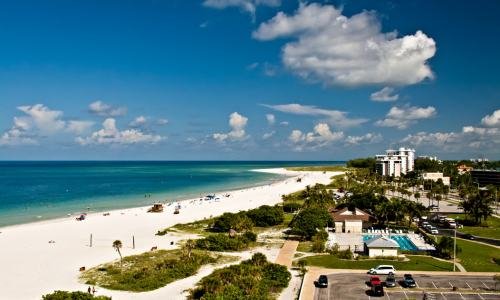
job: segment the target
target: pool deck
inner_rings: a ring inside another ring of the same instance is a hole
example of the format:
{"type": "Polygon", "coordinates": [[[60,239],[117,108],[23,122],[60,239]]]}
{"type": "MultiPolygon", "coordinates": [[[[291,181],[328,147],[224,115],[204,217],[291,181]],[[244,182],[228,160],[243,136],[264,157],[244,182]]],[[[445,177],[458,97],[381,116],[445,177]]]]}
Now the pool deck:
{"type": "Polygon", "coordinates": [[[397,239],[393,239],[401,246],[400,250],[412,250],[421,251],[436,250],[433,246],[426,243],[424,239],[420,235],[412,233],[386,233],[379,231],[381,232],[359,233],[329,233],[329,237],[328,239],[327,246],[330,247],[335,244],[339,245],[340,250],[351,249],[355,249],[355,251],[364,249],[364,236],[383,236],[394,237],[399,236],[407,238],[409,243],[412,243],[416,249],[406,249],[406,246],[403,246],[397,239]]]}

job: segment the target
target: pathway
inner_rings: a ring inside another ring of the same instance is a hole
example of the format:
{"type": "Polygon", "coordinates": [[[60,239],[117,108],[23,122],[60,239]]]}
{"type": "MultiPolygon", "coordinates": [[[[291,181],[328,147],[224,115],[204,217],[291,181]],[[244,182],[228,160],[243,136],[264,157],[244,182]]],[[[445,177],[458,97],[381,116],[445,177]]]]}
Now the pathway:
{"type": "Polygon", "coordinates": [[[287,268],[291,268],[293,259],[297,248],[299,243],[298,241],[288,240],[287,239],[281,248],[275,263],[280,264],[286,266],[287,268]]]}

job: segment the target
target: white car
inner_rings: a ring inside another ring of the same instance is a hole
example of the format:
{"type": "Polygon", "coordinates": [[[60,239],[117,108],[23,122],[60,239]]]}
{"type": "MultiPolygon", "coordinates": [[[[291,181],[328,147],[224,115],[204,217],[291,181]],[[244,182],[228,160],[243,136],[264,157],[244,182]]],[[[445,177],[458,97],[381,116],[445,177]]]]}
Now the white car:
{"type": "Polygon", "coordinates": [[[368,274],[377,275],[381,275],[396,274],[396,270],[395,270],[394,266],[390,265],[380,265],[376,267],[369,270],[368,273],[368,274]]]}

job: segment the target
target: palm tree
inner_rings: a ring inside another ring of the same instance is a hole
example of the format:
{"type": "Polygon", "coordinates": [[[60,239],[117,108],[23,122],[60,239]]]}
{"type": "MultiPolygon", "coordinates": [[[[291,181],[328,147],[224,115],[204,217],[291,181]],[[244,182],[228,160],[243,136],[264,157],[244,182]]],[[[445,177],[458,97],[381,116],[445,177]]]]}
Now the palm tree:
{"type": "Polygon", "coordinates": [[[419,203],[419,199],[421,195],[419,194],[421,193],[417,192],[414,194],[414,196],[417,201],[417,203],[419,203]]]}
{"type": "Polygon", "coordinates": [[[122,248],[122,242],[119,240],[115,240],[112,245],[112,246],[118,253],[120,257],[120,263],[122,266],[122,257],[120,249],[122,248]]]}

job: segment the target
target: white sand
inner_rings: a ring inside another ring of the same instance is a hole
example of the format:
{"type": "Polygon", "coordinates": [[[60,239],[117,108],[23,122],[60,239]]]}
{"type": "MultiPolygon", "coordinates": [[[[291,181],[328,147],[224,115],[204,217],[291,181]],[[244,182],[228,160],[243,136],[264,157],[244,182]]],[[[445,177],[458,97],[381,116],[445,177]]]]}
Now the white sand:
{"type": "MultiPolygon", "coordinates": [[[[0,280],[1,284],[0,299],[41,299],[41,295],[57,290],[77,290],[86,291],[87,286],[78,281],[79,268],[83,266],[88,268],[117,259],[117,254],[111,246],[113,241],[119,238],[123,243],[122,254],[125,256],[149,251],[153,245],[163,249],[171,249],[177,247],[169,242],[186,238],[181,236],[155,236],[157,231],[179,223],[186,223],[222,214],[224,212],[234,212],[254,208],[264,204],[273,205],[281,201],[281,195],[290,193],[316,183],[330,183],[330,178],[339,172],[294,172],[279,168],[258,171],[283,174],[295,176],[273,184],[229,192],[231,197],[222,197],[216,202],[186,200],[181,202],[181,212],[177,215],[173,215],[174,205],[166,206],[164,213],[147,213],[148,207],[144,207],[111,211],[109,216],[105,216],[101,213],[91,214],[83,221],[76,221],[74,216],[66,218],[22,225],[0,228],[0,280]],[[89,247],[89,235],[93,233],[93,247],[89,247]],[[132,249],[132,236],[135,236],[136,249],[132,249]],[[297,175],[302,178],[302,182],[296,182],[297,175]],[[48,243],[51,239],[56,243],[48,243]]],[[[175,282],[155,291],[143,293],[130,293],[100,290],[98,294],[105,294],[117,299],[182,299],[181,291],[192,287],[201,277],[210,273],[210,269],[202,270],[199,275],[175,282]]]]}

